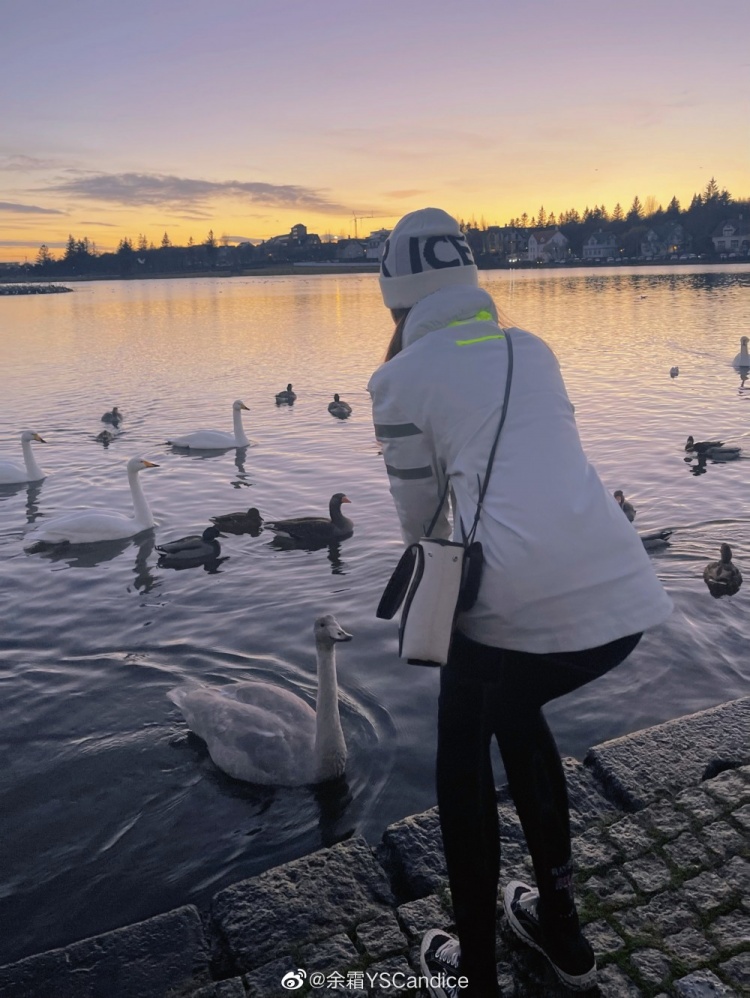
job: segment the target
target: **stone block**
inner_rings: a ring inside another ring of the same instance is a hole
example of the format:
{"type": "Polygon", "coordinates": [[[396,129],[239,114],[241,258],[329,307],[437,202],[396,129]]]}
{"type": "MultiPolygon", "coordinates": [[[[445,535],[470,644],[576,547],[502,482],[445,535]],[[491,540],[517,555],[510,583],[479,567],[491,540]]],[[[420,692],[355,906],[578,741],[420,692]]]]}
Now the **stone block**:
{"type": "Polygon", "coordinates": [[[675,933],[686,927],[698,927],[700,923],[699,917],[686,902],[679,892],[666,892],[652,897],[647,904],[625,912],[617,912],[614,917],[617,922],[623,926],[630,935],[641,938],[646,934],[651,934],[659,938],[665,935],[675,933]]]}
{"type": "Polygon", "coordinates": [[[643,855],[653,847],[654,841],[637,817],[633,816],[626,816],[606,828],[606,835],[616,846],[626,859],[632,859],[643,855]]]}
{"type": "Polygon", "coordinates": [[[685,814],[675,807],[673,803],[666,801],[661,801],[644,809],[639,815],[644,824],[658,834],[667,838],[673,838],[689,828],[689,823],[685,814]]]}
{"type": "Polygon", "coordinates": [[[707,964],[717,956],[717,952],[715,948],[697,928],[686,928],[679,932],[665,937],[664,942],[665,948],[686,966],[692,968],[707,964]]]}
{"type": "Polygon", "coordinates": [[[731,815],[734,820],[746,833],[750,833],[750,804],[745,804],[740,807],[733,810],[731,815]]]}
{"type": "Polygon", "coordinates": [[[299,962],[308,974],[318,971],[327,974],[334,972],[346,974],[347,970],[359,962],[360,955],[353,943],[346,934],[340,933],[321,941],[304,947],[299,948],[299,962]]]}
{"type": "MultiPolygon", "coordinates": [[[[614,964],[610,964],[598,970],[598,982],[597,998],[643,998],[643,993],[633,981],[625,975],[621,969],[614,964]]],[[[569,990],[564,993],[570,995],[569,990]]]]}
{"type": "Polygon", "coordinates": [[[701,834],[701,839],[712,853],[722,860],[727,859],[743,850],[748,848],[748,840],[747,835],[741,833],[726,821],[717,821],[704,827],[701,834]]]}
{"type": "Polygon", "coordinates": [[[720,916],[712,922],[708,931],[709,935],[722,951],[731,951],[744,946],[750,949],[750,915],[740,911],[734,911],[729,914],[720,916]]]}
{"type": "Polygon", "coordinates": [[[576,868],[581,871],[590,871],[622,861],[618,850],[605,838],[601,829],[593,828],[572,839],[572,853],[576,868]]]}
{"type": "Polygon", "coordinates": [[[287,954],[280,958],[266,963],[249,974],[243,975],[248,998],[280,998],[280,996],[289,994],[290,990],[283,987],[281,981],[287,975],[297,975],[302,969],[298,960],[287,954]]]}
{"type": "MultiPolygon", "coordinates": [[[[706,780],[703,785],[706,791],[727,807],[732,808],[750,801],[750,785],[747,768],[724,771],[710,780],[706,780]]],[[[746,738],[750,725],[746,729],[746,738]]]]}
{"type": "Polygon", "coordinates": [[[750,861],[738,855],[733,857],[717,869],[717,873],[729,884],[747,899],[750,895],[750,861]]]}
{"type": "Polygon", "coordinates": [[[566,757],[563,762],[569,801],[571,833],[574,837],[581,834],[602,820],[617,813],[612,803],[602,792],[601,786],[590,770],[578,760],[566,757]]]}
{"type": "Polygon", "coordinates": [[[619,952],[625,945],[623,940],[610,926],[603,918],[585,925],[585,934],[598,957],[619,952]]]}
{"type": "Polygon", "coordinates": [[[671,962],[664,953],[659,950],[651,948],[645,948],[636,950],[630,954],[630,962],[643,982],[652,987],[656,987],[669,979],[672,973],[671,962]]]}
{"type": "Polygon", "coordinates": [[[734,895],[735,891],[734,887],[716,873],[711,871],[706,871],[683,884],[681,889],[684,896],[699,912],[709,914],[720,907],[734,895]]]}
{"type": "Polygon", "coordinates": [[[663,851],[673,865],[681,871],[694,871],[710,863],[709,853],[702,843],[691,832],[685,832],[672,842],[664,844],[663,851]]]}
{"type": "Polygon", "coordinates": [[[349,840],[288,863],[226,888],[214,897],[211,907],[211,925],[219,940],[228,962],[242,972],[251,971],[295,948],[352,930],[360,923],[390,909],[394,901],[385,873],[364,839],[358,836],[349,840]]]}
{"type": "Polygon", "coordinates": [[[40,954],[0,968],[0,998],[102,998],[162,998],[171,989],[177,989],[194,980],[196,987],[209,980],[207,947],[198,911],[194,906],[188,905],[143,921],[40,954]]]}
{"type": "Polygon", "coordinates": [[[635,889],[619,869],[611,869],[604,875],[596,875],[590,878],[584,883],[582,897],[586,897],[584,893],[589,892],[612,908],[621,907],[628,904],[632,904],[636,899],[635,889]]]}
{"type": "Polygon", "coordinates": [[[434,894],[427,897],[400,905],[397,910],[398,919],[410,940],[421,937],[429,928],[435,928],[449,930],[453,923],[451,911],[446,910],[439,895],[434,894]]]}
{"type": "Polygon", "coordinates": [[[430,894],[447,884],[447,877],[437,807],[420,814],[408,817],[387,827],[377,851],[378,858],[387,872],[398,895],[405,900],[413,900],[430,894]]]}
{"type": "Polygon", "coordinates": [[[750,696],[606,742],[589,750],[584,761],[600,782],[607,796],[626,810],[633,811],[641,809],[670,793],[697,785],[712,762],[719,757],[739,765],[750,764],[750,742],[747,737],[750,720],[750,696]]]}
{"type": "Polygon", "coordinates": [[[665,862],[656,856],[649,856],[627,862],[622,867],[635,884],[639,891],[646,893],[653,893],[668,887],[671,881],[671,873],[665,862]]]}
{"type": "Polygon", "coordinates": [[[377,960],[392,954],[407,951],[408,941],[401,930],[396,916],[389,912],[356,926],[356,942],[370,960],[377,960]]]}
{"type": "Polygon", "coordinates": [[[674,982],[673,986],[675,994],[679,998],[734,998],[734,994],[709,970],[699,970],[674,982]]]}
{"type": "Polygon", "coordinates": [[[735,956],[723,962],[719,965],[718,969],[727,981],[737,989],[739,993],[746,995],[750,994],[750,950],[735,956]]]}
{"type": "Polygon", "coordinates": [[[702,787],[695,787],[683,791],[676,795],[675,802],[692,822],[699,825],[704,825],[720,817],[724,810],[718,801],[707,793],[702,787]]]}

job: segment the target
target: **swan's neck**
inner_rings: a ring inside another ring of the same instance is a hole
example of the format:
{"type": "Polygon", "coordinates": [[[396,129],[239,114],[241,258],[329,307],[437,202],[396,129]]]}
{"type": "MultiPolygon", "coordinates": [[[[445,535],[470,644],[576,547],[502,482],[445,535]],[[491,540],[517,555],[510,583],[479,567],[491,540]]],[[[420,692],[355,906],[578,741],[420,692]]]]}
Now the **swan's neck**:
{"type": "Polygon", "coordinates": [[[46,476],[37,463],[32,450],[31,444],[31,440],[22,440],[22,448],[25,465],[27,473],[32,481],[44,478],[46,476]]]}
{"type": "Polygon", "coordinates": [[[340,719],[334,647],[330,645],[317,644],[317,660],[318,690],[316,708],[316,725],[315,748],[316,780],[322,780],[332,778],[341,774],[344,768],[346,756],[346,747],[340,719]]]}
{"type": "Polygon", "coordinates": [[[141,485],[138,472],[134,470],[128,470],[128,476],[133,502],[135,523],[142,529],[146,529],[154,526],[155,522],[141,485]]]}
{"type": "Polygon", "coordinates": [[[235,409],[233,412],[233,427],[235,439],[237,446],[247,446],[249,441],[244,431],[242,420],[242,409],[235,409]]]}

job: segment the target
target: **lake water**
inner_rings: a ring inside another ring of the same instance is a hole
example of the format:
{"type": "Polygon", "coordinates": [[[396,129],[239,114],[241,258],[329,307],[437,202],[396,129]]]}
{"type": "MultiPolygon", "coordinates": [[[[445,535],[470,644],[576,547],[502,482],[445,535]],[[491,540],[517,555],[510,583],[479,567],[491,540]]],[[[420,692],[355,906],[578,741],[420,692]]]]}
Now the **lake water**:
{"type": "MultiPolygon", "coordinates": [[[[74,284],[73,294],[0,299],[0,350],[4,384],[0,423],[0,452],[20,459],[19,432],[28,426],[47,439],[34,450],[49,476],[39,485],[0,488],[1,709],[0,964],[190,902],[203,906],[218,888],[360,831],[375,844],[388,823],[432,806],[437,671],[404,666],[396,657],[395,624],[374,619],[375,605],[402,545],[371,423],[367,381],[382,356],[391,327],[373,275],[344,275],[74,284]],[[312,700],[316,686],[312,620],[330,610],[355,637],[338,649],[343,722],[350,749],[346,780],[324,790],[256,788],[219,773],[165,694],[190,678],[214,684],[268,678],[312,700]],[[223,562],[213,571],[159,569],[154,544],[202,530],[211,515],[256,505],[266,518],[323,512],[333,492],[346,491],[356,532],[335,551],[277,551],[267,534],[228,536],[222,541],[223,562]],[[137,540],[40,555],[23,550],[24,535],[38,520],[88,504],[131,509],[124,464],[134,454],[160,464],[140,477],[159,526],[137,540]],[[204,426],[231,429],[231,403],[239,397],[250,407],[244,424],[255,445],[210,456],[175,452],[163,443],[173,434],[204,426]],[[107,449],[95,441],[102,412],[116,404],[126,415],[121,433],[107,449]],[[354,406],[350,420],[336,421],[326,410],[334,391],[354,406]],[[291,381],[299,397],[293,408],[275,406],[274,395],[291,381]]],[[[750,578],[749,462],[708,463],[700,476],[683,458],[686,435],[743,442],[750,456],[750,393],[731,366],[741,335],[750,333],[750,267],[739,265],[718,270],[696,267],[485,273],[480,277],[511,321],[544,335],[560,359],[585,446],[608,489],[621,488],[638,509],[637,528],[673,528],[670,546],[651,557],[677,608],[668,624],[647,635],[630,660],[610,675],[552,706],[547,714],[564,753],[581,758],[592,744],[748,693],[746,642],[750,581],[733,597],[713,599],[701,576],[725,540],[750,578]]]]}

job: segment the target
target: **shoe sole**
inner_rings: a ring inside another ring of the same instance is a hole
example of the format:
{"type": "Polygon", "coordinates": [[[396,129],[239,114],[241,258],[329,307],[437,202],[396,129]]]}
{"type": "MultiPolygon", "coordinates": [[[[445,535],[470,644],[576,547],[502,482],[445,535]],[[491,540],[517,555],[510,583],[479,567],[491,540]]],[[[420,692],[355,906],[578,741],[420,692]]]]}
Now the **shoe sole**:
{"type": "Polygon", "coordinates": [[[583,975],[573,976],[567,974],[558,967],[539,943],[527,933],[523,926],[517,919],[511,908],[511,902],[517,888],[522,887],[528,891],[528,885],[518,881],[511,881],[506,888],[503,899],[503,905],[508,922],[515,935],[523,942],[543,955],[561,981],[572,990],[583,991],[591,989],[595,986],[597,978],[597,968],[595,962],[592,970],[583,975]]]}

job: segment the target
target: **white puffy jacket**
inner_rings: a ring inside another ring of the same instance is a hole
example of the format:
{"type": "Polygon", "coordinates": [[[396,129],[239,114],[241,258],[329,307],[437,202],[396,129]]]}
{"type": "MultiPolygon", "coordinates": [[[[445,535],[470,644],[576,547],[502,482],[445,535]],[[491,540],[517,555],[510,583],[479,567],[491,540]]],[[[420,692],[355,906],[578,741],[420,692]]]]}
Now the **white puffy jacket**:
{"type": "MultiPolygon", "coordinates": [[[[584,650],[654,626],[666,620],[673,606],[656,576],[640,538],[585,457],[556,357],[540,338],[524,330],[511,328],[514,362],[507,418],[502,430],[477,533],[483,546],[485,565],[477,604],[458,619],[459,629],[470,638],[491,646],[537,653],[584,650]]],[[[474,518],[479,487],[500,418],[507,370],[507,343],[492,298],[480,288],[461,286],[436,291],[414,305],[403,328],[403,351],[381,366],[369,381],[376,435],[381,445],[405,542],[410,544],[423,535],[436,510],[448,474],[454,496],[455,539],[461,539],[460,520],[468,532],[474,518]]],[[[451,537],[446,504],[433,535],[451,537]]]]}

